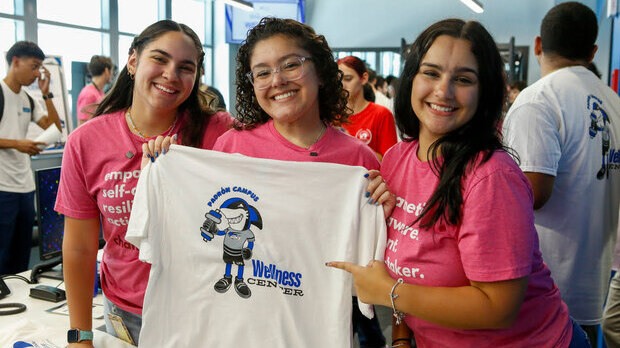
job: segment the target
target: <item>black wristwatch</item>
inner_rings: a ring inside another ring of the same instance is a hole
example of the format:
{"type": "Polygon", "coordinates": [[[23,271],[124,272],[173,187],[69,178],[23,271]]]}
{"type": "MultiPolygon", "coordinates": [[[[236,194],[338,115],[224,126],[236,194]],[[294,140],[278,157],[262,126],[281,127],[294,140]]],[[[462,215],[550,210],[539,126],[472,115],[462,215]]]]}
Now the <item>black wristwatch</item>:
{"type": "Polygon", "coordinates": [[[93,340],[93,332],[91,331],[85,331],[77,329],[70,329],[67,334],[67,339],[68,343],[75,343],[80,342],[86,340],[93,340]]]}
{"type": "Polygon", "coordinates": [[[54,97],[53,93],[50,92],[49,94],[45,95],[42,96],[42,97],[44,100],[51,99],[54,97]]]}

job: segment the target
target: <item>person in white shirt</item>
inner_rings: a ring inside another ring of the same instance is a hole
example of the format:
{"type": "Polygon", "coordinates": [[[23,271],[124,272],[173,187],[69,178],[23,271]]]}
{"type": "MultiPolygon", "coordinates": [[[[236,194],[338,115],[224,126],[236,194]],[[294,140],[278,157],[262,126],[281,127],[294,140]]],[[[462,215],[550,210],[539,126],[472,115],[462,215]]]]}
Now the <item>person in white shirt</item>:
{"type": "Polygon", "coordinates": [[[0,274],[10,274],[22,272],[28,268],[32,239],[32,231],[34,220],[34,194],[35,186],[30,164],[30,156],[37,155],[45,144],[26,139],[26,136],[30,122],[34,122],[43,129],[53,125],[61,131],[61,124],[52,100],[53,96],[49,91],[50,81],[50,73],[42,64],[45,56],[42,50],[33,42],[21,41],[14,44],[7,53],[6,58],[9,68],[7,75],[0,83],[0,205],[0,274]],[[37,79],[45,104],[45,109],[28,95],[22,87],[32,85],[37,79]]]}

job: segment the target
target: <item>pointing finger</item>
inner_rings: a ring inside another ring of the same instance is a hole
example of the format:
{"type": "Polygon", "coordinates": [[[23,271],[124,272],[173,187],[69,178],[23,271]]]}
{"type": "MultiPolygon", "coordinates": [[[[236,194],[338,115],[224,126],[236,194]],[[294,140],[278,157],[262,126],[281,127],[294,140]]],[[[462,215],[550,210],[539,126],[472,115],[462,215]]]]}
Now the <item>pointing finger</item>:
{"type": "Polygon", "coordinates": [[[353,273],[358,270],[364,267],[362,267],[349,262],[331,261],[333,262],[327,262],[325,266],[341,269],[350,273],[353,273]]]}

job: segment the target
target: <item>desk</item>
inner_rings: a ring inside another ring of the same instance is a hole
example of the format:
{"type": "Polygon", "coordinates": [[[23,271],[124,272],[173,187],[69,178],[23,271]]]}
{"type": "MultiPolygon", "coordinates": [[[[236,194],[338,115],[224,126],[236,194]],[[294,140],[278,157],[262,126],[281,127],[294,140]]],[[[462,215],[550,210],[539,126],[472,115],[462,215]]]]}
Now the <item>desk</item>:
{"type": "MultiPolygon", "coordinates": [[[[46,345],[35,345],[35,347],[65,347],[67,331],[70,327],[69,322],[69,316],[46,312],[46,310],[66,302],[62,301],[57,303],[40,300],[29,297],[30,288],[34,287],[38,284],[28,284],[19,279],[4,279],[11,292],[10,295],[0,301],[0,303],[21,303],[27,306],[26,312],[5,316],[0,316],[0,347],[13,347],[13,343],[19,339],[29,342],[26,338],[31,339],[36,338],[37,342],[45,342],[46,345]]],[[[104,348],[129,348],[134,347],[102,331],[95,329],[105,324],[103,319],[93,319],[94,346],[104,348]]],[[[61,281],[47,278],[41,278],[39,284],[53,286],[57,286],[61,281]]],[[[103,304],[103,296],[100,294],[93,299],[94,304],[103,304]]],[[[29,279],[30,270],[19,274],[29,279]]],[[[64,283],[58,287],[64,289],[64,283]]]]}

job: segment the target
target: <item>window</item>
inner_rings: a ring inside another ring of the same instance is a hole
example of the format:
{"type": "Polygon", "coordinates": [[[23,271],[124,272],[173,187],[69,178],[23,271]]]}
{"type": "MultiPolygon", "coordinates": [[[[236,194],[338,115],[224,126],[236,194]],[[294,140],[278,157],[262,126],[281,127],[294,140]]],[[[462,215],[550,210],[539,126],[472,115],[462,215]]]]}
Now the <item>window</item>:
{"type": "Polygon", "coordinates": [[[392,75],[399,78],[400,72],[400,61],[401,57],[400,54],[393,52],[381,52],[381,70],[380,75],[385,76],[392,75]]]}
{"type": "Polygon", "coordinates": [[[38,39],[39,45],[46,55],[57,55],[62,56],[63,60],[67,89],[71,90],[71,62],[76,61],[85,62],[89,62],[92,56],[102,54],[102,33],[95,31],[69,28],[51,25],[39,24],[38,29],[38,39]]]}
{"type": "Polygon", "coordinates": [[[2,13],[15,14],[14,1],[11,0],[9,1],[4,0],[6,1],[0,1],[0,12],[2,13]]]}
{"type": "MultiPolygon", "coordinates": [[[[118,0],[118,24],[120,32],[138,34],[142,32],[145,28],[158,20],[158,0],[118,0]]],[[[120,51],[120,41],[119,43],[119,53],[120,51]]]]}
{"type": "Polygon", "coordinates": [[[39,19],[61,22],[77,25],[97,28],[101,28],[101,0],[65,0],[61,1],[43,0],[37,1],[37,15],[39,19]]]}
{"type": "Polygon", "coordinates": [[[205,4],[204,0],[174,0],[172,3],[172,20],[185,24],[195,31],[203,45],[205,44],[205,38],[206,14],[205,4]]]}
{"type": "Polygon", "coordinates": [[[0,33],[3,33],[0,36],[0,52],[2,52],[2,60],[0,63],[0,78],[3,78],[7,73],[6,69],[8,64],[6,62],[6,56],[5,54],[15,42],[19,40],[16,34],[19,30],[23,33],[23,22],[19,21],[9,20],[11,19],[0,18],[0,33]],[[21,31],[16,27],[22,26],[21,31]]]}
{"type": "Polygon", "coordinates": [[[119,56],[117,61],[118,63],[118,67],[119,73],[125,66],[127,62],[129,54],[128,53],[134,38],[134,36],[119,35],[118,46],[119,56]]]}

